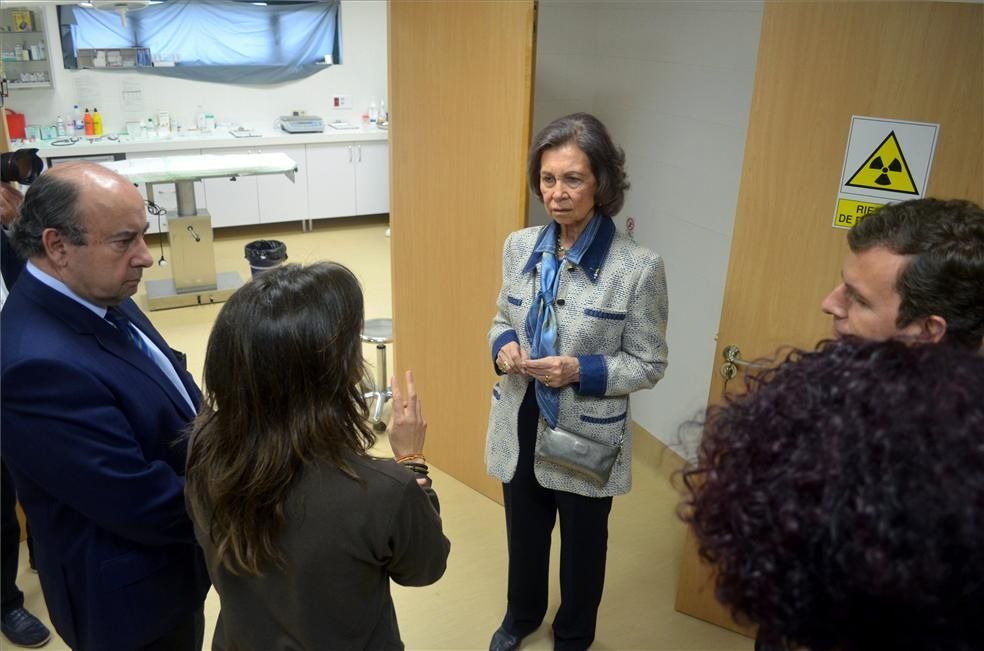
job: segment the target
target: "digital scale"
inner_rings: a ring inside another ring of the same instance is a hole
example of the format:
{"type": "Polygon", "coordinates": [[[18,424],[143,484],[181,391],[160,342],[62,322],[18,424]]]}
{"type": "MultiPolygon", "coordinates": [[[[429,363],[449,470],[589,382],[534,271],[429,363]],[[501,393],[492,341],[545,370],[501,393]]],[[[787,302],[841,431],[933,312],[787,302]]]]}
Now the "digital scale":
{"type": "Polygon", "coordinates": [[[301,133],[319,133],[324,131],[324,122],[321,117],[310,115],[293,115],[280,117],[281,128],[285,131],[292,134],[301,133]]]}

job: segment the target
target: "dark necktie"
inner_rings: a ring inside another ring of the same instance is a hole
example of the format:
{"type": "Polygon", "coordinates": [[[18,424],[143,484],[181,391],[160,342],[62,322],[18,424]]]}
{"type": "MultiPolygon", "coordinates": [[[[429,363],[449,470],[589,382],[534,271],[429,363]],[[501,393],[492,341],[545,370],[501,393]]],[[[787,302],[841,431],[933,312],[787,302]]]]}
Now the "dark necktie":
{"type": "Polygon", "coordinates": [[[154,358],[145,340],[139,333],[128,317],[117,307],[113,306],[108,308],[105,318],[124,334],[131,343],[134,346],[154,362],[154,358]]]}

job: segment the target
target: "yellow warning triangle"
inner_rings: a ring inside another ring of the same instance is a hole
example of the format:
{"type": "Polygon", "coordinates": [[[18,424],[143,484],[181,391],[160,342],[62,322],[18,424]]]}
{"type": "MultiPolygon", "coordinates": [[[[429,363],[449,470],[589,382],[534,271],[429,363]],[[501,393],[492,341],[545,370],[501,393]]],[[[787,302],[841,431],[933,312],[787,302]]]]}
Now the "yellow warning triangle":
{"type": "Polygon", "coordinates": [[[882,190],[915,195],[919,195],[918,191],[894,131],[892,131],[852,176],[846,185],[856,187],[882,190]]]}

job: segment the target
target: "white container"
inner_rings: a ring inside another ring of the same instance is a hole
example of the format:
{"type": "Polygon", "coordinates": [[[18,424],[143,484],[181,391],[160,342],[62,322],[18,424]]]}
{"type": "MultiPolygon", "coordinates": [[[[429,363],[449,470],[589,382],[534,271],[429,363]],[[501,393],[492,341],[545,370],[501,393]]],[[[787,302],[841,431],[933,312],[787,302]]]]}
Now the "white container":
{"type": "Polygon", "coordinates": [[[372,98],[369,107],[369,113],[368,111],[370,125],[376,125],[378,121],[378,111],[376,103],[374,98],[372,98]]]}
{"type": "MultiPolygon", "coordinates": [[[[59,115],[56,122],[56,132],[58,137],[66,137],[66,126],[63,118],[59,115]]],[[[74,128],[73,131],[74,134],[74,128]]]]}

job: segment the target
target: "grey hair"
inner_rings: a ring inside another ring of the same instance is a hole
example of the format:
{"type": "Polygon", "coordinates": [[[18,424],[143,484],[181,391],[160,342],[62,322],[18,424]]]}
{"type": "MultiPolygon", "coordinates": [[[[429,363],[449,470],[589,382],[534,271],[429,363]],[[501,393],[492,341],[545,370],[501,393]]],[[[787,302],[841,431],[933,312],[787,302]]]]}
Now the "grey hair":
{"type": "Polygon", "coordinates": [[[45,249],[42,237],[45,230],[51,228],[61,233],[69,243],[79,246],[85,245],[86,230],[82,222],[82,214],[79,188],[76,184],[52,174],[42,174],[28,189],[18,217],[13,221],[9,233],[10,238],[19,255],[25,259],[44,256],[45,249]]]}
{"type": "Polygon", "coordinates": [[[588,113],[573,113],[553,121],[541,130],[534,138],[530,148],[527,165],[528,183],[531,190],[542,202],[543,198],[540,189],[540,172],[542,155],[545,151],[573,143],[586,154],[597,183],[595,205],[605,215],[611,217],[617,214],[623,206],[625,191],[630,187],[624,170],[625,156],[623,149],[613,142],[606,127],[600,120],[588,113]]]}

